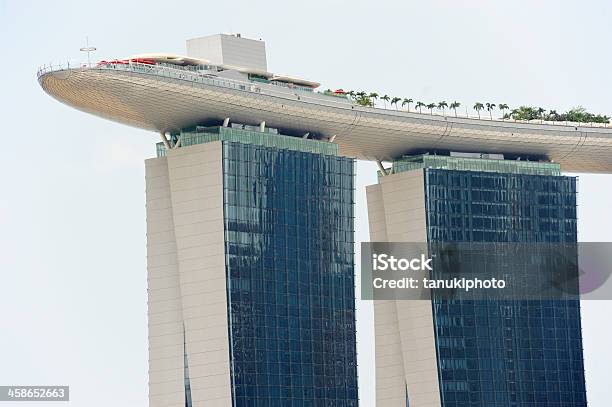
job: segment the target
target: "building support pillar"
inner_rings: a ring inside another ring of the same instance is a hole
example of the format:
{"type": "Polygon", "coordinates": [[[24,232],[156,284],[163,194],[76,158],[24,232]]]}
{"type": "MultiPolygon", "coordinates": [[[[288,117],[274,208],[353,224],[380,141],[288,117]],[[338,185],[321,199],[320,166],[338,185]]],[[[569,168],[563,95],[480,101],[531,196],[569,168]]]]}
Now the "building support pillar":
{"type": "Polygon", "coordinates": [[[265,132],[266,122],[264,121],[263,120],[260,124],[260,132],[265,132]]]}
{"type": "Polygon", "coordinates": [[[165,131],[160,131],[160,135],[163,142],[167,150],[173,149],[165,134],[165,131]]]}
{"type": "Polygon", "coordinates": [[[228,117],[226,117],[223,122],[223,127],[228,127],[229,125],[230,118],[228,117]]]}
{"type": "Polygon", "coordinates": [[[387,169],[385,169],[381,161],[380,160],[376,160],[377,165],[383,176],[385,176],[389,175],[389,172],[388,174],[387,169]]]}

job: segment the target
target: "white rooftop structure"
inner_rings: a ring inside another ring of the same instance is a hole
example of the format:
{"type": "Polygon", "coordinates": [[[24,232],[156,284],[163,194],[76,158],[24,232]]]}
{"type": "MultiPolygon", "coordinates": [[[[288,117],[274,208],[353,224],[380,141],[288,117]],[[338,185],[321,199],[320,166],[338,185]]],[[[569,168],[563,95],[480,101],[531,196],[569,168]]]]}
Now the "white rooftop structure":
{"type": "Polygon", "coordinates": [[[239,34],[232,35],[226,34],[216,34],[187,40],[187,55],[190,57],[209,60],[212,64],[221,65],[231,65],[246,68],[250,68],[267,71],[267,66],[265,45],[265,41],[244,38],[239,34]]]}

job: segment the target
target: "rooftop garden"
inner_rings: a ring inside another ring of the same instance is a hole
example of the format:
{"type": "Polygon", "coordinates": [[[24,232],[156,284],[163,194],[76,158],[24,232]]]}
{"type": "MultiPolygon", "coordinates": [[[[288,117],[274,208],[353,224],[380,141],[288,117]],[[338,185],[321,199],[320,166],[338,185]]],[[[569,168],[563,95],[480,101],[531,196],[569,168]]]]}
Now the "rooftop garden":
{"type": "MultiPolygon", "coordinates": [[[[472,107],[478,118],[487,117],[493,121],[495,112],[496,119],[509,120],[534,121],[532,120],[555,122],[595,123],[610,124],[610,116],[591,113],[581,106],[575,107],[564,113],[559,113],[555,110],[549,110],[539,107],[521,106],[510,110],[509,105],[504,103],[476,102],[472,107]]],[[[412,111],[425,112],[433,115],[434,111],[439,114],[445,115],[450,111],[455,117],[462,116],[470,116],[467,107],[464,115],[458,114],[458,109],[463,105],[456,101],[449,103],[445,101],[427,103],[409,98],[392,97],[374,92],[369,93],[364,91],[356,92],[351,90],[347,92],[342,91],[341,96],[345,95],[358,105],[372,107],[380,107],[381,102],[385,109],[389,107],[410,112],[413,107],[412,111]]],[[[323,93],[339,96],[337,92],[328,90],[323,93]]]]}
{"type": "Polygon", "coordinates": [[[562,121],[586,123],[610,123],[610,117],[605,115],[595,114],[590,113],[584,108],[580,106],[571,109],[564,113],[559,113],[555,110],[548,110],[538,107],[522,106],[503,115],[503,119],[528,120],[557,121],[562,121]]]}

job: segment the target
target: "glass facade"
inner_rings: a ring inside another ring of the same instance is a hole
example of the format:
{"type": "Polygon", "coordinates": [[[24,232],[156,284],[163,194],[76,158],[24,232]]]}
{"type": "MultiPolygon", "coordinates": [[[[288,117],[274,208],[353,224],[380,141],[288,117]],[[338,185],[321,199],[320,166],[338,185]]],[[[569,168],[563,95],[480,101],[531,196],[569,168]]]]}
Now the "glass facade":
{"type": "Polygon", "coordinates": [[[393,162],[392,171],[394,173],[424,168],[466,171],[477,171],[516,174],[547,175],[560,175],[560,164],[549,162],[527,161],[497,159],[477,158],[472,158],[438,155],[417,155],[415,156],[406,156],[393,162]]]}
{"type": "MultiPolygon", "coordinates": [[[[229,141],[255,145],[329,155],[338,155],[338,145],[333,143],[310,139],[305,139],[298,137],[292,137],[278,134],[275,129],[267,128],[265,132],[251,130],[247,129],[216,126],[211,127],[197,126],[193,128],[182,130],[179,135],[173,135],[172,138],[175,143],[181,137],[181,144],[183,147],[215,141],[229,141]]],[[[161,157],[166,155],[166,149],[163,143],[157,143],[156,148],[157,156],[161,157]]]]}
{"type": "MultiPolygon", "coordinates": [[[[358,405],[357,382],[354,292],[354,227],[353,200],[354,193],[353,160],[332,155],[272,147],[264,143],[239,143],[223,139],[223,172],[226,264],[230,336],[232,395],[235,407],[348,407],[358,405]]],[[[316,144],[310,144],[307,149],[318,148],[316,144]]],[[[308,140],[289,140],[301,142],[314,143],[308,140]]]]}
{"type": "MultiPolygon", "coordinates": [[[[439,298],[433,293],[433,309],[441,399],[443,407],[461,407],[586,406],[579,300],[520,301],[504,300],[447,300],[439,298]]],[[[425,196],[428,241],[433,242],[575,242],[577,237],[576,222],[576,178],[551,175],[528,175],[518,170],[503,172],[463,171],[425,167],[425,196]]],[[[504,168],[511,166],[511,162],[503,164],[504,168]]]]}

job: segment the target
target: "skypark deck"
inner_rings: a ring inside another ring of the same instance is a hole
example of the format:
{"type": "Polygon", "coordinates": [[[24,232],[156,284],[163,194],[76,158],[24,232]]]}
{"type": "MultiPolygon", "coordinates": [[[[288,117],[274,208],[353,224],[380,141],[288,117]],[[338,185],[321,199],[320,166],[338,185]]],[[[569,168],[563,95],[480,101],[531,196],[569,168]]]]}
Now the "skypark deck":
{"type": "Polygon", "coordinates": [[[96,66],[75,66],[42,67],[38,72],[38,80],[45,91],[62,102],[83,111],[115,121],[152,131],[178,133],[182,129],[198,125],[214,125],[223,123],[227,119],[237,122],[274,127],[291,136],[330,140],[339,145],[340,154],[368,160],[391,160],[406,155],[424,152],[446,151],[500,153],[515,156],[534,157],[559,163],[564,171],[602,173],[612,173],[612,126],[603,124],[552,122],[523,122],[508,120],[479,119],[360,106],[349,100],[317,92],[286,82],[243,80],[225,77],[191,67],[173,66],[167,64],[123,63],[106,62],[96,66]]]}

